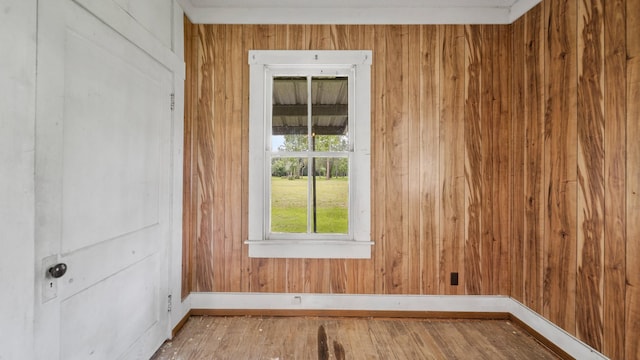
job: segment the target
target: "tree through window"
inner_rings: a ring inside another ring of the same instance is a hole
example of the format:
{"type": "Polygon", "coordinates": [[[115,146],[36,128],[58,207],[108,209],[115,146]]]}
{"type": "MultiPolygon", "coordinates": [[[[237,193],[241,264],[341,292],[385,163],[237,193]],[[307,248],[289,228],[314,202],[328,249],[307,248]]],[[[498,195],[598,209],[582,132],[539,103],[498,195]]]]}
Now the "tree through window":
{"type": "Polygon", "coordinates": [[[349,76],[311,76],[303,77],[274,76],[272,80],[271,131],[272,142],[271,163],[271,206],[270,211],[271,233],[312,233],[349,234],[349,224],[349,76]]]}
{"type": "Polygon", "coordinates": [[[370,51],[250,51],[251,76],[250,117],[249,244],[250,256],[269,257],[370,257],[370,252],[369,163],[370,121],[370,51]]]}

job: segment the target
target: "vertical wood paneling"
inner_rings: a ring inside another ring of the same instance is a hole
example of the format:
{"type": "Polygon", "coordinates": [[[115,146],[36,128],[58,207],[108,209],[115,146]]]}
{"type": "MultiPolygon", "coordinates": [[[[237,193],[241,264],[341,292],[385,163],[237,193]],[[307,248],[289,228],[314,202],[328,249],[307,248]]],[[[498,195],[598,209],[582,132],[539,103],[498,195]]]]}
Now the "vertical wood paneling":
{"type": "Polygon", "coordinates": [[[525,98],[525,75],[524,60],[526,55],[525,28],[526,15],[513,22],[513,39],[514,49],[511,66],[513,79],[512,90],[512,111],[513,117],[511,142],[512,162],[512,172],[513,186],[511,234],[511,265],[510,269],[511,281],[511,297],[524,304],[524,274],[525,260],[524,256],[525,228],[525,175],[525,131],[524,108],[528,101],[525,98]]]}
{"type": "Polygon", "coordinates": [[[407,283],[409,277],[408,258],[414,255],[408,253],[408,229],[406,225],[408,195],[407,191],[408,169],[408,151],[407,144],[408,132],[406,106],[408,102],[408,97],[406,84],[408,63],[406,54],[408,50],[406,26],[391,26],[387,28],[386,43],[386,73],[385,88],[386,114],[385,118],[387,146],[385,154],[386,158],[386,170],[389,175],[385,177],[386,212],[385,216],[386,224],[385,245],[386,255],[385,267],[386,273],[384,285],[385,293],[412,293],[407,283]]]}
{"type": "Polygon", "coordinates": [[[510,295],[511,287],[509,274],[510,262],[510,228],[513,193],[512,193],[511,162],[511,141],[512,119],[511,104],[512,84],[512,72],[501,69],[510,69],[510,61],[513,49],[512,44],[512,31],[510,27],[504,26],[495,26],[497,40],[493,44],[493,53],[492,57],[497,59],[491,73],[494,75],[494,101],[497,106],[496,117],[499,123],[492,128],[496,133],[494,144],[494,154],[495,158],[494,165],[494,178],[497,180],[493,183],[496,200],[494,204],[492,232],[493,236],[492,240],[495,245],[493,249],[491,266],[484,270],[493,273],[493,287],[487,290],[487,294],[510,295]]]}
{"type": "Polygon", "coordinates": [[[332,28],[335,28],[335,25],[310,25],[309,28],[310,33],[309,38],[309,50],[325,50],[334,49],[332,42],[332,28]]]}
{"type": "Polygon", "coordinates": [[[640,358],[640,298],[640,262],[638,258],[640,251],[640,223],[637,218],[640,213],[640,141],[640,101],[640,43],[640,16],[640,0],[627,0],[626,4],[627,24],[626,34],[627,44],[627,95],[628,103],[626,124],[627,128],[627,208],[627,217],[626,276],[627,280],[626,297],[626,359],[636,359],[640,358]]]}
{"type": "Polygon", "coordinates": [[[603,352],[613,359],[624,359],[625,335],[625,308],[620,305],[625,303],[625,253],[626,239],[625,192],[626,180],[625,153],[626,139],[625,135],[626,117],[626,88],[620,85],[626,82],[625,5],[623,0],[604,1],[604,75],[605,149],[604,170],[605,174],[604,247],[604,325],[603,352]]]}
{"type": "Polygon", "coordinates": [[[372,220],[371,225],[372,237],[375,244],[372,248],[372,256],[375,266],[374,287],[375,293],[385,293],[385,287],[386,265],[385,260],[388,253],[386,246],[386,198],[385,194],[386,168],[386,148],[387,144],[385,116],[386,112],[385,92],[386,78],[386,31],[387,27],[378,25],[373,27],[374,31],[374,50],[372,62],[372,88],[371,105],[372,111],[371,118],[372,144],[371,166],[372,179],[371,184],[372,220]]]}
{"type": "Polygon", "coordinates": [[[424,25],[421,29],[421,38],[420,42],[421,52],[420,57],[422,61],[420,71],[421,76],[420,91],[420,112],[421,116],[420,125],[420,197],[422,201],[420,205],[420,239],[421,260],[420,267],[422,274],[422,294],[437,294],[439,281],[438,264],[438,257],[440,245],[439,230],[440,199],[439,192],[439,183],[440,173],[438,153],[440,139],[439,134],[439,98],[440,48],[438,44],[438,31],[436,27],[424,25]]]}
{"type": "Polygon", "coordinates": [[[578,94],[577,100],[578,142],[578,188],[577,275],[576,296],[581,300],[576,302],[576,324],[577,336],[597,350],[602,351],[602,324],[604,236],[604,126],[603,81],[603,8],[601,0],[579,1],[578,18],[578,94]]]}
{"type": "Polygon", "coordinates": [[[196,115],[197,149],[198,196],[197,237],[195,249],[195,267],[196,279],[194,291],[208,291],[214,288],[214,280],[217,276],[212,265],[215,260],[213,227],[214,221],[213,197],[214,169],[214,147],[212,142],[213,136],[213,113],[212,108],[214,67],[213,69],[214,53],[213,39],[210,33],[212,29],[201,25],[197,26],[199,40],[198,45],[198,103],[196,115]]]}
{"type": "Polygon", "coordinates": [[[408,259],[408,269],[420,269],[420,271],[411,274],[408,280],[408,286],[411,292],[417,294],[423,293],[421,281],[424,275],[424,270],[422,266],[422,244],[426,241],[422,236],[421,222],[422,202],[425,202],[421,189],[422,182],[421,149],[421,123],[426,120],[421,116],[420,105],[423,98],[421,90],[423,54],[422,39],[423,27],[412,26],[407,28],[408,34],[408,74],[420,74],[420,76],[408,76],[408,94],[407,103],[409,107],[407,116],[408,124],[407,178],[408,182],[407,186],[408,196],[407,202],[408,216],[408,247],[407,251],[408,259]]]}
{"type": "Polygon", "coordinates": [[[186,73],[185,85],[184,124],[184,151],[183,174],[183,218],[182,266],[181,299],[186,298],[192,290],[194,275],[193,266],[195,262],[192,257],[194,252],[192,246],[195,242],[196,235],[197,203],[197,167],[194,159],[197,159],[196,146],[197,139],[195,122],[197,106],[197,75],[198,57],[197,46],[198,38],[195,26],[185,16],[184,23],[185,62],[189,69],[186,73]]]}
{"type": "Polygon", "coordinates": [[[493,44],[498,40],[495,36],[494,26],[488,25],[482,27],[482,38],[481,45],[483,54],[481,64],[480,101],[481,131],[480,135],[481,173],[481,182],[482,194],[480,206],[481,210],[481,219],[480,223],[481,233],[481,247],[482,291],[484,295],[493,287],[494,271],[490,271],[493,267],[494,243],[493,224],[495,196],[494,177],[495,148],[497,140],[495,136],[498,120],[495,113],[494,90],[494,64],[497,60],[493,52],[493,44]]]}
{"type": "Polygon", "coordinates": [[[227,36],[231,41],[226,43],[225,64],[239,64],[226,69],[225,75],[225,121],[224,125],[225,143],[224,154],[226,158],[224,171],[225,179],[224,196],[225,234],[225,291],[232,291],[242,280],[242,242],[232,240],[241,238],[242,230],[242,202],[237,200],[242,198],[242,180],[243,175],[242,156],[243,150],[236,139],[242,139],[243,123],[249,120],[242,117],[243,100],[242,95],[242,81],[238,81],[242,76],[244,66],[239,66],[247,61],[243,45],[243,32],[241,26],[227,26],[227,36]]]}
{"type": "MultiPolygon", "coordinates": [[[[639,357],[637,343],[639,323],[638,300],[629,294],[638,280],[637,255],[640,251],[631,234],[634,230],[634,216],[640,212],[640,207],[631,205],[636,194],[631,183],[640,177],[637,165],[640,161],[635,141],[627,141],[638,136],[638,106],[630,99],[639,98],[637,73],[635,79],[631,67],[635,60],[633,48],[635,40],[637,55],[640,47],[635,39],[640,30],[635,16],[629,16],[631,10],[640,13],[638,1],[622,0],[607,2],[594,0],[568,1],[545,1],[524,16],[524,103],[521,113],[514,103],[513,126],[521,117],[525,122],[524,182],[525,192],[523,279],[525,304],[610,357],[617,359],[635,359],[639,357]],[[544,113],[544,129],[540,120],[544,113]],[[546,189],[540,189],[541,179],[546,189]]],[[[519,67],[513,69],[514,100],[517,102],[519,67]]],[[[515,24],[514,46],[518,46],[518,30],[515,24]]],[[[512,286],[520,286],[515,275],[512,286]]],[[[513,201],[515,221],[518,212],[513,201]]],[[[512,141],[517,141],[516,130],[512,141]]]]}
{"type": "Polygon", "coordinates": [[[465,257],[464,261],[465,279],[465,290],[467,294],[477,295],[483,293],[483,275],[481,263],[482,225],[482,191],[483,187],[482,164],[482,141],[486,138],[482,137],[480,108],[481,94],[481,79],[483,55],[482,46],[482,26],[465,26],[465,40],[466,45],[465,68],[466,69],[464,138],[465,142],[465,181],[466,185],[465,194],[465,257]]]}
{"type": "Polygon", "coordinates": [[[532,9],[525,17],[524,64],[525,68],[524,103],[522,120],[525,127],[525,167],[524,172],[525,202],[524,237],[525,235],[524,256],[525,261],[523,270],[524,280],[524,303],[539,313],[543,313],[543,290],[545,234],[544,225],[545,214],[544,189],[543,182],[545,178],[544,168],[546,167],[544,147],[545,143],[544,134],[544,42],[544,25],[543,6],[539,5],[532,9]]]}
{"type": "Polygon", "coordinates": [[[213,91],[212,108],[213,115],[211,119],[213,130],[212,136],[213,154],[212,171],[214,175],[213,180],[213,211],[214,215],[213,228],[213,250],[214,286],[222,291],[229,291],[228,272],[232,270],[228,268],[227,261],[231,261],[235,254],[226,252],[231,250],[231,245],[226,234],[226,223],[227,219],[225,197],[227,190],[226,176],[225,172],[230,155],[226,154],[226,142],[229,140],[225,134],[227,126],[227,115],[225,107],[227,101],[226,90],[226,72],[230,70],[226,65],[226,56],[231,43],[223,40],[228,36],[229,26],[223,25],[212,29],[210,34],[213,46],[212,62],[213,66],[213,74],[211,78],[213,91]]]}
{"type": "Polygon", "coordinates": [[[192,213],[184,213],[185,249],[183,292],[206,291],[439,294],[509,294],[612,358],[639,358],[640,296],[640,269],[636,257],[640,250],[640,229],[634,221],[640,211],[640,146],[633,139],[640,137],[638,99],[640,95],[640,26],[636,14],[640,13],[639,0],[545,0],[511,26],[453,26],[199,25],[185,30],[185,36],[192,36],[192,48],[187,44],[186,122],[185,159],[185,212],[190,198],[192,213]],[[250,49],[373,49],[372,82],[372,260],[249,259],[244,241],[247,233],[248,66],[245,53],[250,49]],[[449,286],[450,272],[460,273],[460,287],[449,286]],[[188,172],[195,176],[189,186],[188,172]]]}
{"type": "Polygon", "coordinates": [[[576,231],[576,103],[576,71],[577,67],[576,36],[576,20],[577,0],[545,1],[546,35],[548,40],[546,53],[545,80],[546,88],[545,149],[548,160],[546,172],[546,200],[547,212],[545,217],[546,259],[544,286],[544,315],[552,321],[570,333],[575,335],[576,231]]]}
{"type": "Polygon", "coordinates": [[[440,275],[440,292],[444,294],[464,294],[465,275],[464,271],[464,213],[465,193],[464,174],[464,50],[464,27],[447,25],[440,27],[441,64],[440,83],[440,171],[441,193],[440,236],[441,242],[439,259],[440,275]],[[451,272],[458,272],[460,286],[451,286],[449,280],[451,272]]]}
{"type": "MultiPolygon", "coordinates": [[[[196,51],[200,59],[198,91],[209,95],[199,98],[198,126],[204,129],[198,139],[203,150],[198,157],[198,172],[209,176],[199,178],[197,227],[202,235],[197,245],[196,282],[201,281],[197,291],[351,292],[376,293],[441,293],[448,284],[450,272],[459,272],[464,285],[465,263],[464,149],[465,105],[464,27],[449,27],[446,39],[444,27],[272,25],[213,25],[198,26],[200,46],[196,51]],[[372,261],[357,260],[249,259],[242,240],[246,234],[247,121],[248,67],[243,59],[248,49],[338,49],[343,48],[369,48],[374,50],[373,118],[372,153],[374,165],[372,179],[374,249],[372,261]],[[445,209],[449,209],[449,233],[445,236],[456,247],[452,253],[446,244],[440,245],[445,209]],[[452,268],[443,271],[440,262],[443,256],[456,260],[452,268]],[[446,156],[450,174],[446,175],[442,155],[446,156]],[[444,194],[446,182],[451,193],[444,194]]],[[[480,253],[467,252],[468,261],[490,269],[496,263],[492,250],[482,259],[480,253]]],[[[494,114],[493,105],[495,94],[485,95],[487,116],[501,117],[501,111],[494,114]]],[[[498,53],[510,40],[493,45],[479,39],[478,44],[498,53]]],[[[476,293],[491,293],[491,288],[481,289],[478,282],[476,293]]],[[[478,71],[494,70],[484,64],[478,64],[478,71]]],[[[465,294],[463,286],[449,290],[465,294]]],[[[487,75],[488,83],[493,87],[494,77],[487,75]]],[[[485,179],[477,178],[478,184],[490,184],[485,179]]],[[[478,112],[477,124],[484,121],[478,112]]],[[[492,148],[486,146],[487,155],[492,148]]]]}

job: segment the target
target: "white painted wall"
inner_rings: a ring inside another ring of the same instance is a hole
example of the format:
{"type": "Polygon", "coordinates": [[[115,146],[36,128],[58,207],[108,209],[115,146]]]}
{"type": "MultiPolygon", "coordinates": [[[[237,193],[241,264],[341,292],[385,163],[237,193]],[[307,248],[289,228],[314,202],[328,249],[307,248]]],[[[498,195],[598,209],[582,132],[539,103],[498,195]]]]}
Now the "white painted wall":
{"type": "Polygon", "coordinates": [[[36,58],[36,0],[0,0],[0,7],[0,244],[3,248],[0,252],[0,285],[2,292],[0,299],[0,359],[5,360],[33,358],[34,246],[34,145],[36,58]]]}
{"type": "Polygon", "coordinates": [[[172,32],[172,23],[165,21],[171,18],[174,8],[174,4],[173,0],[112,0],[116,3],[132,17],[136,20],[137,23],[147,30],[166,47],[171,48],[172,32]]]}

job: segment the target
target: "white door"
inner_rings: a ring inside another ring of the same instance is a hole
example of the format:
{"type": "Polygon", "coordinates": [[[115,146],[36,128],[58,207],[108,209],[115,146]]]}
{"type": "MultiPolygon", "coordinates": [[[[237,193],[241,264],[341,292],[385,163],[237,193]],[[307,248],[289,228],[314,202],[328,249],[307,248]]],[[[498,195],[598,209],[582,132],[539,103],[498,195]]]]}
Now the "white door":
{"type": "Polygon", "coordinates": [[[38,8],[37,118],[36,123],[36,353],[38,359],[64,360],[81,359],[147,359],[169,335],[167,306],[168,286],[168,249],[170,202],[170,150],[172,73],[140,48],[72,0],[40,0],[38,8]],[[60,278],[45,276],[47,269],[58,263],[66,264],[67,272],[60,278]]]}

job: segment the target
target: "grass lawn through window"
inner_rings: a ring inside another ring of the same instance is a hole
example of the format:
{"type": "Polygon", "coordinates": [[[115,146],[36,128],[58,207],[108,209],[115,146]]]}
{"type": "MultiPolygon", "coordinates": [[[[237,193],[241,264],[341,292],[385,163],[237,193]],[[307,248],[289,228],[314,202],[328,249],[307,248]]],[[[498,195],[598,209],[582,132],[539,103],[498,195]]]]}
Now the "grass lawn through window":
{"type": "MultiPolygon", "coordinates": [[[[306,177],[291,180],[279,177],[271,177],[271,203],[272,207],[271,232],[294,233],[307,233],[307,215],[308,181],[306,177]]],[[[322,176],[317,176],[316,181],[317,233],[329,233],[344,234],[348,233],[348,181],[346,177],[326,179],[322,176]]],[[[310,206],[313,199],[309,199],[310,206]]]]}

